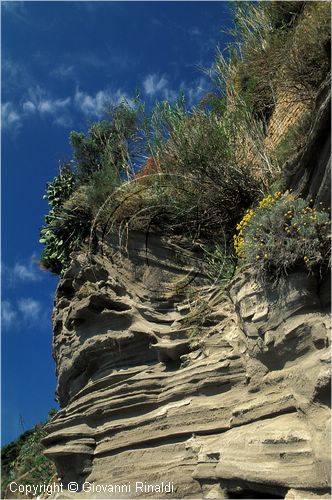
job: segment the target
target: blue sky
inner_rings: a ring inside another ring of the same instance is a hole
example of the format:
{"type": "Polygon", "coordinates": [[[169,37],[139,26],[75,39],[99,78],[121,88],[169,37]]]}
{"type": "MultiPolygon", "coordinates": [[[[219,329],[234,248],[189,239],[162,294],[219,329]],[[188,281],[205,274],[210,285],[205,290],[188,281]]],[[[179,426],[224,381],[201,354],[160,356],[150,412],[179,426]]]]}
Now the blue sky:
{"type": "Polygon", "coordinates": [[[138,87],[142,99],[150,106],[155,100],[167,99],[172,100],[183,90],[188,105],[194,105],[210,88],[210,83],[199,67],[210,67],[217,47],[223,48],[229,39],[221,30],[230,26],[229,2],[47,2],[1,2],[2,54],[2,267],[2,445],[10,441],[22,433],[22,423],[25,430],[46,418],[49,410],[54,407],[55,368],[51,353],[51,312],[57,277],[38,269],[38,258],[42,249],[39,243],[39,229],[47,209],[46,201],[42,199],[46,183],[58,173],[58,161],[72,158],[68,138],[70,130],[86,130],[87,124],[99,119],[106,102],[118,103],[123,97],[130,99],[138,87]]]}

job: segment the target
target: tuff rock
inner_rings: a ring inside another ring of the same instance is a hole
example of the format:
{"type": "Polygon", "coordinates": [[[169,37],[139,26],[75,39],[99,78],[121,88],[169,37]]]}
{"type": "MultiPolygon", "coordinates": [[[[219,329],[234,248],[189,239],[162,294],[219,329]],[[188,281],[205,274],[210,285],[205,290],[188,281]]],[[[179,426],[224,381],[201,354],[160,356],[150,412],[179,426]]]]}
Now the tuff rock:
{"type": "Polygon", "coordinates": [[[75,480],[81,492],[74,494],[66,491],[57,498],[328,498],[330,483],[330,389],[329,306],[326,293],[315,279],[299,272],[291,274],[277,286],[258,284],[249,268],[241,269],[223,292],[218,286],[209,284],[197,253],[156,234],[150,237],[147,246],[144,234],[132,232],[126,242],[105,241],[103,254],[96,255],[74,254],[71,266],[59,284],[55,298],[53,351],[57,369],[57,395],[62,408],[48,426],[48,435],[44,440],[47,455],[55,461],[61,481],[66,486],[75,480]],[[136,481],[154,485],[171,482],[174,489],[172,493],[135,491],[136,481]],[[185,293],[194,285],[199,288],[199,301],[205,307],[191,309],[185,293]],[[87,485],[112,485],[114,492],[84,491],[87,485]],[[201,318],[198,329],[192,329],[192,322],[198,314],[201,318]]]}

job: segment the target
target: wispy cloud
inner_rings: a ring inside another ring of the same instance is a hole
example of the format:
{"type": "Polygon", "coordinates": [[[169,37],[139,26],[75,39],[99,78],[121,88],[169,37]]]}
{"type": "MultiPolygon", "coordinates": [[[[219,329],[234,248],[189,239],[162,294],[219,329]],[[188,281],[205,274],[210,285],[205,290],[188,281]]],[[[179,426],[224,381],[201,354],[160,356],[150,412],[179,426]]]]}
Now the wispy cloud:
{"type": "MultiPolygon", "coordinates": [[[[3,66],[5,75],[3,82],[6,89],[16,89],[18,95],[17,99],[13,99],[3,102],[1,106],[1,121],[2,129],[17,132],[23,124],[24,120],[28,119],[33,115],[39,116],[43,118],[48,117],[52,119],[54,124],[62,126],[67,126],[72,124],[72,118],[70,113],[72,102],[72,97],[68,96],[60,97],[55,97],[40,86],[32,83],[32,79],[28,75],[23,66],[18,65],[10,61],[6,61],[3,66]],[[22,88],[15,82],[22,81],[22,88]],[[24,92],[21,91],[24,87],[24,92]]],[[[62,68],[64,72],[66,68],[62,68]]]]}
{"type": "Polygon", "coordinates": [[[55,68],[51,71],[51,76],[53,76],[60,80],[66,80],[75,78],[75,74],[74,67],[73,65],[69,65],[61,64],[55,68]]]}
{"type": "Polygon", "coordinates": [[[24,120],[34,115],[43,118],[51,118],[55,125],[67,127],[72,125],[75,111],[81,113],[87,117],[95,117],[99,118],[106,112],[108,105],[117,105],[124,101],[131,105],[132,99],[122,90],[102,89],[94,93],[83,91],[77,88],[72,96],[59,97],[55,97],[39,86],[35,86],[28,89],[25,96],[16,107],[11,101],[5,102],[2,106],[2,125],[4,129],[17,129],[22,125],[24,120]]]}
{"type": "Polygon", "coordinates": [[[17,130],[21,125],[21,117],[18,112],[18,111],[14,106],[12,102],[6,102],[1,105],[1,125],[4,130],[6,129],[11,130],[17,130]]]}
{"type": "Polygon", "coordinates": [[[36,269],[38,269],[36,265],[34,265],[32,259],[28,266],[20,263],[16,263],[14,266],[13,271],[13,275],[14,279],[17,279],[23,281],[39,281],[41,278],[41,273],[36,269]]]}
{"type": "Polygon", "coordinates": [[[20,92],[33,84],[33,78],[24,64],[19,64],[10,58],[8,57],[3,57],[1,62],[2,78],[2,91],[6,97],[7,95],[12,97],[13,92],[20,92]]]}
{"type": "Polygon", "coordinates": [[[155,96],[156,94],[160,94],[162,91],[163,93],[167,90],[168,80],[163,76],[160,77],[156,74],[150,74],[146,76],[146,77],[143,81],[143,87],[146,94],[150,96],[155,96]]]}
{"type": "Polygon", "coordinates": [[[143,81],[143,85],[144,91],[147,96],[151,98],[155,97],[156,98],[163,99],[167,100],[171,102],[175,100],[179,95],[180,89],[175,89],[171,87],[168,78],[164,75],[150,74],[145,77],[143,81]]]}
{"type": "Polygon", "coordinates": [[[23,102],[22,107],[23,111],[27,113],[39,113],[42,115],[49,114],[54,116],[64,112],[71,104],[71,97],[59,98],[55,99],[48,95],[44,90],[39,87],[35,88],[30,88],[28,91],[29,98],[23,102]]]}
{"type": "Polygon", "coordinates": [[[72,103],[72,97],[55,98],[42,89],[38,86],[28,89],[26,96],[22,99],[20,103],[15,105],[10,101],[4,102],[1,107],[1,123],[3,130],[18,131],[23,124],[23,121],[33,115],[38,115],[43,118],[48,116],[53,119],[54,124],[62,126],[67,126],[71,124],[70,108],[72,103]]]}
{"type": "Polygon", "coordinates": [[[180,93],[184,93],[187,103],[191,106],[197,103],[202,96],[206,93],[209,87],[206,78],[202,77],[189,84],[183,80],[177,88],[171,85],[168,78],[164,75],[160,76],[156,74],[148,74],[143,81],[143,87],[146,95],[151,98],[155,97],[160,99],[165,99],[171,102],[176,100],[180,93]]]}
{"type": "Polygon", "coordinates": [[[73,118],[68,114],[64,114],[66,115],[59,116],[55,118],[53,123],[56,125],[67,128],[72,126],[73,124],[73,118]]]}
{"type": "Polygon", "coordinates": [[[2,301],[1,306],[1,318],[2,326],[6,328],[11,327],[14,323],[16,319],[17,315],[17,313],[13,308],[10,302],[5,300],[6,301],[2,301]]]}
{"type": "Polygon", "coordinates": [[[15,329],[20,328],[24,325],[25,328],[30,326],[45,325],[46,315],[50,312],[46,310],[44,312],[41,302],[31,297],[26,298],[20,298],[15,304],[11,301],[7,300],[2,301],[1,306],[1,317],[2,327],[6,329],[10,328],[15,329]]]}
{"type": "Polygon", "coordinates": [[[98,91],[94,94],[90,94],[86,92],[81,91],[77,88],[75,93],[74,100],[76,106],[81,112],[87,116],[92,116],[101,117],[106,110],[108,106],[113,104],[118,104],[125,100],[129,105],[131,101],[127,94],[120,89],[118,89],[114,92],[109,89],[101,90],[98,91]]]}
{"type": "Polygon", "coordinates": [[[40,318],[41,312],[41,303],[36,300],[32,298],[23,298],[18,301],[18,308],[19,312],[23,315],[23,319],[26,320],[30,320],[35,321],[40,318]]]}
{"type": "Polygon", "coordinates": [[[24,282],[26,283],[33,282],[39,282],[42,278],[42,271],[40,271],[35,261],[35,257],[34,255],[28,260],[27,258],[26,262],[16,262],[13,266],[9,266],[3,263],[2,263],[1,267],[1,271],[3,282],[8,284],[11,286],[16,286],[16,284],[24,282]]]}

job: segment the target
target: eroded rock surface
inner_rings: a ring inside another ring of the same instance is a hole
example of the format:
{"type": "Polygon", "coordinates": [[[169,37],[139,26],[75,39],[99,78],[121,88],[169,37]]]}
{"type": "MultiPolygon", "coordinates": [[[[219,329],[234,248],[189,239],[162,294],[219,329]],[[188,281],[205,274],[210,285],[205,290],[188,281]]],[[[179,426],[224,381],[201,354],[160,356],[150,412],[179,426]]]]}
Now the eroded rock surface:
{"type": "MultiPolygon", "coordinates": [[[[83,490],[74,497],[99,498],[254,498],[327,498],[330,484],[330,379],[329,314],[326,293],[323,300],[315,280],[299,273],[291,275],[278,289],[257,284],[248,268],[240,271],[224,292],[208,284],[195,252],[183,249],[156,236],[150,237],[148,251],[143,235],[133,234],[124,252],[109,243],[104,255],[86,257],[83,253],[75,255],[72,265],[58,286],[54,311],[54,355],[57,367],[58,397],[62,408],[49,425],[46,440],[47,453],[55,462],[64,485],[76,480],[83,490]],[[199,301],[207,305],[202,319],[195,331],[190,322],[196,314],[185,298],[185,290],[194,285],[200,287],[199,301]],[[83,492],[86,482],[101,485],[130,485],[130,492],[83,492]],[[170,493],[158,491],[135,491],[136,482],[158,485],[171,482],[174,490],[170,493]]],[[[61,498],[71,498],[74,494],[67,493],[61,498]]]]}

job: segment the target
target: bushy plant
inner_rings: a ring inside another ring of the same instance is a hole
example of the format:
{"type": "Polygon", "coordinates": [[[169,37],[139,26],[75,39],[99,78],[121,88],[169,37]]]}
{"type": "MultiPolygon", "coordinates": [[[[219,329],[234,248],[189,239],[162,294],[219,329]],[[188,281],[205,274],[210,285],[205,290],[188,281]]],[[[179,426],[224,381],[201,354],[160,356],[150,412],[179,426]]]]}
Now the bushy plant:
{"type": "Polygon", "coordinates": [[[61,167],[59,175],[54,178],[47,186],[46,193],[44,197],[48,202],[51,208],[49,212],[45,217],[46,226],[42,227],[40,231],[40,241],[45,247],[40,259],[42,266],[56,273],[60,273],[64,267],[68,259],[67,240],[70,235],[67,230],[65,216],[65,212],[63,208],[64,204],[70,199],[75,190],[76,182],[74,174],[68,164],[61,167]],[[63,227],[66,231],[61,231],[63,227]]]}
{"type": "Polygon", "coordinates": [[[21,435],[17,441],[8,444],[1,449],[1,462],[2,468],[1,480],[2,498],[4,498],[8,484],[12,481],[16,481],[22,484],[40,485],[47,484],[56,471],[54,463],[43,454],[44,447],[41,443],[42,438],[46,435],[44,428],[44,424],[38,424],[32,429],[21,435]]]}
{"type": "Polygon", "coordinates": [[[273,195],[269,195],[259,202],[256,208],[248,210],[237,227],[237,233],[234,237],[234,245],[237,256],[247,263],[252,265],[260,278],[269,277],[278,278],[297,268],[304,269],[310,274],[321,275],[330,258],[330,221],[328,211],[321,206],[319,210],[312,205],[312,200],[308,202],[300,198],[294,199],[294,195],[278,192],[273,195]]]}
{"type": "Polygon", "coordinates": [[[256,100],[261,97],[266,106],[273,106],[273,99],[277,93],[283,93],[288,95],[290,99],[297,101],[305,100],[311,102],[315,99],[319,87],[326,77],[330,69],[330,55],[329,51],[331,34],[330,26],[331,20],[330,7],[327,2],[267,2],[249,3],[245,9],[246,2],[240,2],[236,9],[239,17],[247,27],[241,31],[242,39],[241,51],[242,55],[242,68],[247,80],[253,81],[252,94],[256,100]],[[242,19],[247,19],[245,24],[242,19]]]}
{"type": "Polygon", "coordinates": [[[150,116],[144,115],[144,107],[137,98],[130,105],[124,102],[108,109],[108,119],[92,124],[86,133],[72,132],[70,138],[73,150],[73,169],[69,186],[64,190],[62,175],[50,184],[55,194],[47,193],[51,208],[41,232],[41,241],[46,245],[41,261],[52,271],[62,274],[70,260],[70,253],[80,248],[90,233],[99,227],[103,234],[108,224],[127,228],[131,224],[135,229],[154,226],[173,234],[183,234],[195,241],[200,238],[216,243],[226,235],[228,253],[235,226],[243,212],[268,191],[273,183],[280,180],[283,160],[298,147],[303,128],[296,126],[286,134],[276,150],[271,152],[266,140],[270,116],[280,96],[312,103],[329,69],[330,17],[328,2],[274,2],[236,2],[235,7],[235,40],[227,58],[218,51],[213,70],[215,92],[203,99],[201,105],[188,111],[183,95],[172,105],[166,101],[156,105],[150,116]],[[142,157],[153,157],[153,167],[149,174],[147,167],[141,176],[136,176],[138,164],[142,164],[142,157]]]}
{"type": "Polygon", "coordinates": [[[227,117],[220,118],[216,114],[196,108],[187,114],[182,103],[177,102],[174,106],[164,103],[155,108],[152,117],[152,122],[155,134],[151,147],[160,167],[160,175],[156,179],[163,192],[165,205],[187,228],[199,226],[202,232],[213,234],[220,229],[230,231],[242,208],[250,205],[259,192],[259,181],[253,176],[250,163],[239,165],[233,147],[233,130],[230,126],[227,117]]]}
{"type": "Polygon", "coordinates": [[[47,225],[41,229],[40,234],[41,235],[40,242],[45,245],[41,258],[41,262],[43,267],[61,275],[69,264],[71,252],[79,250],[81,244],[90,234],[92,215],[83,187],[73,192],[70,198],[57,207],[50,210],[49,214],[45,216],[45,221],[47,225]]]}
{"type": "Polygon", "coordinates": [[[89,235],[94,237],[97,224],[102,224],[107,218],[109,211],[113,209],[116,199],[112,196],[118,186],[133,175],[132,159],[141,152],[140,137],[138,133],[138,115],[143,110],[141,106],[132,107],[123,102],[116,106],[110,106],[107,111],[109,119],[93,123],[86,134],[79,132],[71,132],[70,137],[74,158],[71,162],[72,169],[66,166],[61,169],[59,175],[52,182],[48,183],[45,197],[48,201],[51,208],[45,219],[46,224],[40,231],[40,242],[45,245],[41,258],[41,264],[47,269],[58,274],[63,274],[69,264],[71,252],[76,251],[82,246],[89,235]]]}
{"type": "Polygon", "coordinates": [[[316,2],[307,2],[303,14],[294,28],[292,36],[287,39],[280,52],[280,63],[284,66],[280,72],[278,84],[282,90],[291,92],[294,97],[300,100],[314,101],[320,86],[328,75],[330,70],[331,22],[331,9],[328,2],[320,1],[316,2]]]}
{"type": "Polygon", "coordinates": [[[138,151],[134,151],[138,141],[137,130],[138,115],[141,111],[141,107],[134,108],[123,102],[116,106],[109,106],[108,111],[108,119],[93,123],[86,134],[82,132],[72,131],[70,134],[70,140],[76,165],[75,166],[77,179],[80,184],[88,182],[93,174],[105,168],[112,168],[119,177],[125,173],[128,177],[131,172],[130,165],[130,158],[138,151]]]}

